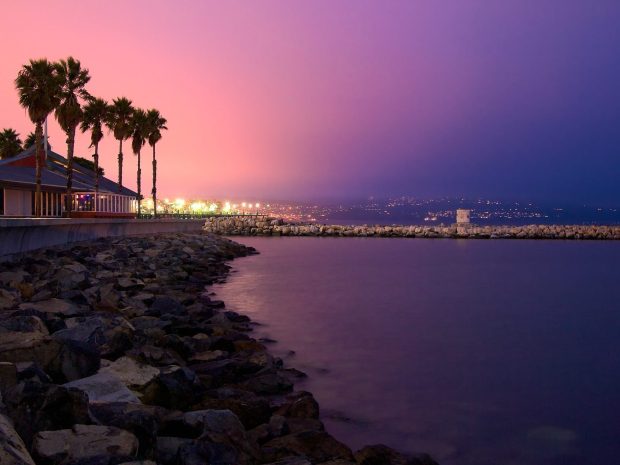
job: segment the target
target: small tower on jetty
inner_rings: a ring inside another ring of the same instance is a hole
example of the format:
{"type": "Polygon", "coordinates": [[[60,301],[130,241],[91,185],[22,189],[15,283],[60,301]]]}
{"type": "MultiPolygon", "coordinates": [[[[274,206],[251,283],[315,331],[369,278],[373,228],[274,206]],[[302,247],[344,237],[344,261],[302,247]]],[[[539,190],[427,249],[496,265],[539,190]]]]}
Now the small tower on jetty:
{"type": "Polygon", "coordinates": [[[456,209],[456,225],[457,235],[467,236],[469,230],[471,226],[470,219],[470,214],[471,210],[467,209],[456,209]]]}
{"type": "Polygon", "coordinates": [[[470,223],[470,214],[471,210],[467,209],[457,209],[456,212],[456,220],[457,226],[462,226],[471,224],[470,223]]]}

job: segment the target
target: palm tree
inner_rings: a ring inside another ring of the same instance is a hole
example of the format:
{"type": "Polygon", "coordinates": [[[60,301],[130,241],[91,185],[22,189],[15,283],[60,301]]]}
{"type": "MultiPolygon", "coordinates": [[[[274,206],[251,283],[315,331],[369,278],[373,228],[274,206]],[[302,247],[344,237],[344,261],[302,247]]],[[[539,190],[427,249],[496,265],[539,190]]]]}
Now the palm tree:
{"type": "Polygon", "coordinates": [[[0,159],[3,159],[11,157],[21,152],[22,150],[22,143],[17,132],[10,128],[5,128],[0,134],[0,159]]]}
{"type": "Polygon", "coordinates": [[[132,149],[138,160],[137,173],[138,215],[138,217],[141,213],[141,150],[145,143],[148,136],[147,117],[147,113],[141,109],[135,109],[131,119],[132,135],[132,149]]]}
{"type": "Polygon", "coordinates": [[[61,127],[67,136],[67,182],[66,211],[70,215],[72,203],[71,200],[72,188],[73,166],[73,158],[76,128],[82,120],[83,114],[79,99],[88,99],[89,95],[85,88],[90,79],[88,70],[81,67],[81,62],[70,56],[65,60],[61,60],[53,65],[61,81],[61,87],[60,94],[61,102],[55,110],[55,116],[61,127]]]}
{"type": "Polygon", "coordinates": [[[122,142],[131,136],[132,131],[131,124],[131,118],[134,110],[132,106],[132,101],[124,97],[113,100],[106,123],[107,127],[113,132],[114,136],[119,142],[118,167],[118,192],[120,193],[122,189],[122,167],[123,163],[122,142]]]}
{"type": "Polygon", "coordinates": [[[48,115],[60,104],[59,96],[61,83],[54,65],[46,59],[38,60],[30,60],[28,64],[22,66],[15,81],[16,88],[18,92],[20,105],[26,109],[31,120],[35,125],[35,155],[36,162],[35,175],[36,179],[35,198],[35,216],[41,216],[41,171],[43,160],[42,140],[43,124],[48,115]]]}
{"type": "Polygon", "coordinates": [[[153,154],[152,165],[153,169],[152,194],[154,209],[154,217],[157,217],[157,200],[156,177],[157,172],[156,149],[156,144],[162,137],[161,131],[169,129],[166,126],[167,120],[161,116],[158,110],[154,109],[150,109],[147,113],[148,142],[152,149],[152,156],[153,154]]]}
{"type": "Polygon", "coordinates": [[[23,143],[23,150],[26,150],[32,146],[36,145],[36,135],[34,132],[30,132],[26,138],[23,143]]]}
{"type": "Polygon", "coordinates": [[[94,170],[96,174],[95,185],[95,192],[99,193],[99,183],[100,175],[98,146],[103,137],[103,126],[108,119],[109,107],[106,101],[100,98],[91,98],[84,108],[83,116],[80,128],[82,132],[91,131],[91,143],[90,147],[94,147],[95,151],[93,156],[94,160],[94,170]]]}

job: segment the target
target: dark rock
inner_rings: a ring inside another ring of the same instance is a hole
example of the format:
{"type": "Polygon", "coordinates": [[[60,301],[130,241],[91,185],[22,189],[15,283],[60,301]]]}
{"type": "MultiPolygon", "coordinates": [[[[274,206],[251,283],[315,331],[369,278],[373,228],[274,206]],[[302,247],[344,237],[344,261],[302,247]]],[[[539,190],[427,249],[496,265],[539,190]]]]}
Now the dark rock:
{"type": "Polygon", "coordinates": [[[13,387],[17,384],[18,380],[17,373],[17,368],[15,364],[6,362],[0,362],[0,402],[1,400],[1,396],[9,389],[13,387]]]}
{"type": "Polygon", "coordinates": [[[184,314],[186,311],[185,307],[177,300],[169,296],[156,296],[151,304],[147,313],[147,315],[152,316],[159,316],[167,314],[180,315],[184,314]]]}
{"type": "Polygon", "coordinates": [[[115,402],[113,403],[96,403],[90,405],[90,411],[97,424],[108,426],[114,426],[132,433],[136,436],[139,442],[139,447],[138,454],[140,457],[155,458],[157,437],[159,433],[159,424],[166,412],[161,408],[132,403],[115,402]]]}
{"type": "Polygon", "coordinates": [[[158,405],[168,408],[185,410],[200,400],[205,390],[201,382],[192,370],[185,368],[177,368],[170,372],[162,373],[151,381],[144,387],[142,400],[145,404],[158,405]]]}
{"type": "Polygon", "coordinates": [[[249,322],[250,318],[248,316],[239,314],[233,311],[225,311],[224,314],[229,320],[236,323],[249,322]]]}
{"type": "Polygon", "coordinates": [[[235,352],[235,348],[234,341],[228,338],[219,337],[212,340],[211,347],[210,345],[210,350],[220,350],[225,351],[230,353],[235,352]]]}
{"type": "Polygon", "coordinates": [[[81,391],[51,384],[42,384],[35,382],[27,381],[19,384],[8,391],[4,399],[8,414],[13,420],[17,431],[26,444],[30,445],[33,435],[40,431],[68,428],[77,423],[89,423],[88,406],[88,397],[81,391]]]}
{"type": "Polygon", "coordinates": [[[134,435],[126,431],[113,427],[94,425],[86,425],[76,424],[73,428],[54,431],[41,431],[34,437],[32,449],[38,464],[53,465],[71,463],[84,465],[93,463],[98,465],[102,459],[117,457],[107,463],[118,463],[130,460],[136,455],[138,448],[138,440],[134,435]]]}
{"type": "Polygon", "coordinates": [[[263,448],[264,461],[271,462],[294,455],[303,455],[308,457],[314,463],[319,463],[335,459],[353,460],[353,454],[349,448],[335,439],[327,433],[323,431],[304,431],[306,432],[295,433],[273,439],[265,444],[263,448]]]}
{"type": "Polygon", "coordinates": [[[320,420],[311,418],[294,418],[286,418],[286,427],[290,433],[298,433],[306,431],[324,431],[325,429],[323,424],[320,420]]]}
{"type": "Polygon", "coordinates": [[[266,465],[312,465],[312,462],[309,461],[307,457],[303,456],[297,456],[293,457],[288,457],[266,465]]]}
{"type": "Polygon", "coordinates": [[[175,352],[171,350],[166,350],[153,345],[147,344],[132,350],[127,354],[133,356],[137,359],[147,364],[160,367],[174,365],[184,365],[183,359],[175,352]]]}
{"type": "Polygon", "coordinates": [[[0,464],[5,465],[34,465],[34,462],[28,452],[28,450],[20,437],[13,427],[12,423],[9,418],[1,414],[0,415],[0,464]]]}
{"type": "Polygon", "coordinates": [[[37,333],[44,335],[49,335],[47,328],[41,319],[36,316],[22,316],[18,315],[4,320],[0,320],[0,334],[7,332],[37,333]]]}
{"type": "Polygon", "coordinates": [[[245,382],[241,385],[243,388],[260,395],[270,395],[281,394],[292,391],[293,384],[287,379],[276,373],[269,373],[254,377],[245,382]]]}
{"type": "Polygon", "coordinates": [[[271,409],[268,401],[250,392],[242,390],[229,388],[219,388],[209,392],[195,407],[203,409],[230,410],[236,415],[247,430],[254,428],[261,424],[268,422],[271,415],[271,409]]]}
{"type": "Polygon", "coordinates": [[[243,465],[256,463],[259,453],[257,446],[252,443],[239,419],[230,410],[205,410],[197,412],[188,412],[185,416],[187,422],[192,422],[203,425],[203,435],[190,446],[184,446],[179,452],[179,459],[182,464],[196,464],[200,463],[221,464],[238,464],[243,465]]]}
{"type": "Polygon", "coordinates": [[[100,366],[100,355],[97,349],[87,344],[70,340],[64,340],[62,344],[57,356],[44,369],[56,382],[71,381],[89,376],[97,372],[100,366]]]}
{"type": "Polygon", "coordinates": [[[53,298],[44,301],[24,303],[19,305],[19,308],[25,310],[30,309],[35,310],[52,315],[64,317],[64,318],[78,316],[83,313],[83,310],[73,303],[61,299],[53,298]]]}
{"type": "Polygon", "coordinates": [[[287,396],[286,401],[281,407],[277,409],[276,413],[285,417],[304,418],[319,419],[319,406],[317,401],[316,401],[311,393],[305,391],[301,391],[287,396]]]}
{"type": "MultiPolygon", "coordinates": [[[[164,436],[158,436],[156,443],[157,446],[156,457],[158,465],[178,465],[177,457],[179,456],[179,450],[184,446],[189,446],[193,444],[192,439],[180,437],[164,436]]],[[[204,465],[207,462],[203,462],[204,465]]]]}
{"type": "Polygon", "coordinates": [[[31,363],[26,362],[16,365],[17,369],[17,377],[19,382],[26,381],[34,381],[39,383],[48,384],[52,384],[53,382],[50,376],[41,369],[36,363],[31,363]]]}
{"type": "Polygon", "coordinates": [[[402,454],[395,450],[385,445],[371,445],[363,448],[355,453],[355,460],[360,465],[438,465],[431,457],[426,454],[422,454],[414,456],[410,456],[402,454]]]}
{"type": "Polygon", "coordinates": [[[119,316],[105,315],[100,315],[93,317],[88,317],[74,318],[66,320],[68,328],[54,333],[54,337],[61,340],[69,340],[87,344],[97,349],[102,357],[107,358],[117,358],[132,347],[133,328],[128,321],[119,316]]]}
{"type": "Polygon", "coordinates": [[[94,375],[78,379],[65,384],[65,387],[78,389],[82,391],[87,395],[90,402],[126,402],[139,403],[140,401],[136,394],[127,388],[120,378],[114,374],[100,371],[94,375]]]}

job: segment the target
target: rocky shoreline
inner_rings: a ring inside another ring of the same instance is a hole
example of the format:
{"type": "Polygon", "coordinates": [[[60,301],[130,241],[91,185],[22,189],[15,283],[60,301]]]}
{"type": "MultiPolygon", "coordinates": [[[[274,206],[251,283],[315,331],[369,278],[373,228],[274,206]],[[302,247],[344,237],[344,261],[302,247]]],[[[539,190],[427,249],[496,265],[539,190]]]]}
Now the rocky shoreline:
{"type": "Polygon", "coordinates": [[[288,223],[281,219],[257,216],[213,217],[207,219],[203,228],[206,232],[231,236],[304,236],[327,237],[389,237],[412,238],[447,238],[470,239],[547,239],[570,240],[620,240],[620,226],[576,225],[537,225],[515,226],[489,226],[463,225],[441,226],[363,225],[328,225],[297,223],[288,223]]]}
{"type": "Polygon", "coordinates": [[[435,465],[428,455],[406,456],[384,446],[368,446],[354,453],[326,432],[319,418],[319,407],[311,393],[293,390],[295,381],[306,376],[270,354],[264,343],[249,336],[254,325],[247,317],[228,310],[208,292],[208,285],[225,280],[230,267],[225,262],[237,257],[255,253],[253,249],[210,234],[164,234],[155,236],[104,239],[68,247],[35,251],[0,264],[0,464],[5,465],[106,465],[127,464],[196,465],[200,464],[359,465],[390,464],[435,465]]]}

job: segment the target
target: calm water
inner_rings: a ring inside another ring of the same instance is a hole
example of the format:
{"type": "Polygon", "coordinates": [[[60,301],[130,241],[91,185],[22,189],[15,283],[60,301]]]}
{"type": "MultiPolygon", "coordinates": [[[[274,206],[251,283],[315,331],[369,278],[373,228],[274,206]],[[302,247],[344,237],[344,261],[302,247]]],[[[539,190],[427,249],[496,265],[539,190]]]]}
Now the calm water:
{"type": "Polygon", "coordinates": [[[404,451],[428,451],[444,465],[547,465],[620,464],[620,243],[602,242],[410,240],[406,239],[244,238],[240,241],[257,248],[262,254],[237,260],[229,282],[213,289],[229,308],[244,312],[262,324],[256,335],[278,339],[272,351],[288,358],[286,363],[309,373],[309,379],[297,388],[313,391],[320,403],[328,431],[354,448],[370,443],[385,443],[404,451]]]}

